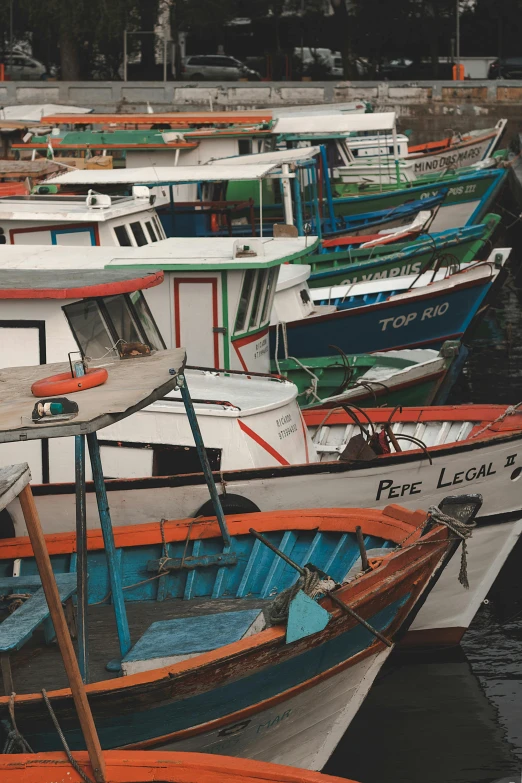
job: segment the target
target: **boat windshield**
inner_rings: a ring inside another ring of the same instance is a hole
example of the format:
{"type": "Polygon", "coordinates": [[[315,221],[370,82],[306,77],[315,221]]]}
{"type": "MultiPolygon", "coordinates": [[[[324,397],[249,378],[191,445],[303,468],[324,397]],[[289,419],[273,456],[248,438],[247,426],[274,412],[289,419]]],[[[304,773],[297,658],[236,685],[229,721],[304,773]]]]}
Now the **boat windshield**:
{"type": "Polygon", "coordinates": [[[92,299],[86,299],[66,305],[62,308],[78,345],[84,357],[95,360],[107,357],[120,357],[128,355],[124,347],[130,343],[141,344],[153,350],[165,349],[165,344],[155,322],[142,292],[136,291],[131,293],[92,299]]]}

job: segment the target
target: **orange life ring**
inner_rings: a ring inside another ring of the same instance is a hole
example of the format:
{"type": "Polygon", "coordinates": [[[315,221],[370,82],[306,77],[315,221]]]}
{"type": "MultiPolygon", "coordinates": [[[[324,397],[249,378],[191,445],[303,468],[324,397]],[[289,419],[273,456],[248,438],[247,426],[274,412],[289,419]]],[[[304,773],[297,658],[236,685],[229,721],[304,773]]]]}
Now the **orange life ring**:
{"type": "Polygon", "coordinates": [[[69,394],[88,389],[101,385],[106,382],[108,375],[107,369],[102,368],[87,369],[85,376],[72,377],[70,372],[61,373],[56,375],[47,377],[32,384],[31,388],[32,394],[36,397],[44,397],[57,396],[69,394]]]}

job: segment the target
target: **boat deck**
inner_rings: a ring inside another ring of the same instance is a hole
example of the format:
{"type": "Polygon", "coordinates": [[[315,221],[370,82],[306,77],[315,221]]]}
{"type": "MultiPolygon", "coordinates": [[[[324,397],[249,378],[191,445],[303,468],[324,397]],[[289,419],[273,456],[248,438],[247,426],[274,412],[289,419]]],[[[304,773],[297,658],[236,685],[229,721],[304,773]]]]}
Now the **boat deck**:
{"type": "MultiPolygon", "coordinates": [[[[29,641],[16,653],[11,656],[11,666],[15,690],[18,694],[39,692],[44,687],[47,691],[68,687],[68,683],[57,643],[45,644],[43,631],[38,630],[29,641]]],[[[146,601],[126,603],[131,639],[134,644],[153,622],[187,616],[210,614],[241,609],[265,608],[271,601],[264,599],[220,599],[214,600],[206,598],[187,601],[180,599],[174,599],[157,602],[146,601]]],[[[89,605],[88,612],[89,663],[89,683],[119,677],[118,673],[108,672],[105,667],[109,660],[120,658],[113,607],[109,605],[89,605]]]]}

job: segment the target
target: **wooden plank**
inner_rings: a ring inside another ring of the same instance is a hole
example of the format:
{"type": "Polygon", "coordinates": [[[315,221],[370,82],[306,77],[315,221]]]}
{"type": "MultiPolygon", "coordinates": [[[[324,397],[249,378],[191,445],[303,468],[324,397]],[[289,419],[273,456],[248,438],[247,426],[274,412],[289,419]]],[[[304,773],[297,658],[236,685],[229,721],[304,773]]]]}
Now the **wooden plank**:
{"type": "Polygon", "coordinates": [[[7,653],[0,653],[0,664],[2,675],[4,687],[4,692],[6,696],[10,696],[14,691],[14,687],[9,654],[7,653]]]}
{"type": "Polygon", "coordinates": [[[27,485],[32,477],[27,463],[20,464],[10,465],[0,468],[0,511],[2,510],[17,497],[23,487],[27,485]]]}
{"type": "Polygon", "coordinates": [[[42,582],[42,586],[49,608],[74,701],[96,782],[106,783],[105,762],[82,680],[56,582],[38,514],[30,486],[26,485],[19,496],[20,503],[42,582]]]}
{"type": "MultiPolygon", "coordinates": [[[[277,588],[277,581],[285,567],[285,562],[279,556],[275,555],[272,563],[260,593],[261,597],[268,598],[273,588],[277,588]]],[[[279,550],[288,555],[292,550],[297,538],[297,534],[292,531],[286,531],[283,536],[279,550]]],[[[278,588],[275,592],[281,592],[278,588]]]]}

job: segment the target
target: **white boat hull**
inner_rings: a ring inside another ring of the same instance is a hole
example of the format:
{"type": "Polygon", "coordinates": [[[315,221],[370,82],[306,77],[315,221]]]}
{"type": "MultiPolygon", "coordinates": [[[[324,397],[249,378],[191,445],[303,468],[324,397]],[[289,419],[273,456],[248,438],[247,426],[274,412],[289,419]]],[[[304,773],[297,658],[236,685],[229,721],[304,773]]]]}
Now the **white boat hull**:
{"type": "Polygon", "coordinates": [[[239,719],[235,725],[203,732],[194,737],[161,745],[162,749],[220,754],[266,761],[313,770],[320,770],[326,763],[354,717],[391,650],[387,649],[363,659],[358,663],[312,685],[307,690],[256,713],[246,720],[239,719]]]}
{"type": "MultiPolygon", "coordinates": [[[[421,631],[426,643],[449,644],[462,636],[520,535],[521,523],[512,519],[522,508],[519,483],[522,478],[522,436],[502,441],[472,442],[472,448],[456,445],[448,453],[431,451],[432,465],[426,456],[411,455],[391,463],[357,467],[344,470],[335,462],[301,468],[294,466],[273,473],[254,470],[227,473],[219,487],[220,491],[248,498],[262,511],[272,510],[331,507],[366,507],[381,508],[396,502],[410,509],[426,509],[451,494],[482,493],[484,500],[481,514],[486,523],[480,523],[468,545],[469,590],[464,590],[458,582],[458,557],[448,567],[416,618],[412,631],[421,631]],[[424,632],[429,629],[438,629],[432,640],[424,632]],[[506,514],[512,514],[510,521],[501,521],[506,514]]],[[[198,480],[152,478],[107,483],[113,525],[134,525],[161,518],[175,519],[195,516],[208,497],[206,486],[198,480]]],[[[45,532],[50,533],[74,529],[74,487],[62,494],[51,487],[42,494],[35,487],[36,499],[45,532]]],[[[93,493],[87,493],[87,515],[89,527],[99,526],[93,493]]],[[[14,520],[17,536],[26,534],[20,509],[15,502],[9,509],[14,520]]],[[[430,441],[426,432],[422,439],[430,441]]]]}

